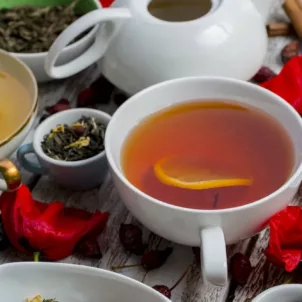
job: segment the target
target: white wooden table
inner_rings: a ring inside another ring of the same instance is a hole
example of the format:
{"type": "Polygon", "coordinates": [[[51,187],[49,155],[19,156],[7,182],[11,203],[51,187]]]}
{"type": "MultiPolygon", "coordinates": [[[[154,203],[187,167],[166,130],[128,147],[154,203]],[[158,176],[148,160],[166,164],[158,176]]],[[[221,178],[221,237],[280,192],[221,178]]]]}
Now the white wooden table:
{"type": "MultiPolygon", "coordinates": [[[[194,259],[191,247],[182,246],[168,242],[144,229],[144,235],[151,248],[163,248],[167,246],[174,246],[174,251],[164,266],[146,274],[144,270],[139,268],[129,268],[119,272],[149,285],[164,284],[170,287],[175,283],[186,269],[190,267],[189,271],[185,278],[172,293],[172,301],[178,302],[217,301],[234,301],[238,302],[248,301],[264,289],[284,282],[288,277],[282,271],[267,265],[262,251],[267,245],[268,231],[265,231],[251,239],[241,242],[236,245],[228,247],[229,258],[237,251],[245,252],[250,257],[253,268],[249,281],[245,286],[239,286],[230,278],[228,286],[222,288],[218,288],[203,284],[200,273],[200,269],[194,263],[194,259]]],[[[23,181],[29,186],[33,193],[34,198],[47,202],[58,200],[62,201],[66,204],[90,210],[96,209],[109,211],[111,216],[106,230],[99,239],[103,254],[103,258],[98,260],[89,260],[74,256],[67,258],[64,262],[88,265],[105,269],[109,269],[113,266],[138,263],[139,258],[125,252],[119,241],[118,234],[119,227],[121,223],[137,222],[125,208],[114,187],[109,176],[100,189],[81,193],[76,193],[58,187],[46,177],[33,176],[22,169],[23,181]]],[[[88,87],[100,74],[100,70],[96,65],[87,70],[67,80],[40,85],[39,98],[39,116],[42,116],[44,108],[57,102],[60,98],[65,97],[75,104],[77,94],[84,88],[88,87]]],[[[287,38],[273,38],[270,42],[265,65],[269,66],[278,73],[282,65],[279,56],[281,49],[290,40],[287,38]]],[[[12,249],[0,253],[0,263],[30,260],[25,256],[12,249]]],[[[271,13],[271,20],[282,21],[286,20],[281,8],[281,0],[276,1],[271,13]]],[[[111,113],[115,110],[114,106],[99,107],[111,113]]],[[[31,142],[33,130],[24,142],[31,142]]],[[[39,118],[37,118],[35,127],[38,125],[39,118]]]]}

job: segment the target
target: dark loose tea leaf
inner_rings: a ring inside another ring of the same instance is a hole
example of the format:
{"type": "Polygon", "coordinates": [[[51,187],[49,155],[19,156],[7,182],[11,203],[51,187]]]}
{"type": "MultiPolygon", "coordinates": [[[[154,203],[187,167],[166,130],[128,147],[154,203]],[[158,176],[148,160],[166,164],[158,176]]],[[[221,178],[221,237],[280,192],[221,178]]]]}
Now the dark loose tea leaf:
{"type": "Polygon", "coordinates": [[[83,160],[95,156],[104,150],[104,140],[106,127],[92,117],[87,117],[83,116],[80,120],[70,126],[68,125],[59,125],[55,128],[51,130],[50,134],[45,135],[43,142],[41,144],[43,151],[49,156],[57,160],[74,161],[83,160]]]}
{"type": "MultiPolygon", "coordinates": [[[[73,22],[80,17],[74,10],[78,0],[74,0],[67,6],[41,7],[24,6],[9,8],[11,9],[0,9],[0,48],[10,52],[25,53],[34,53],[47,51],[58,36],[73,22]]],[[[76,39],[82,38],[85,33],[76,39]]]]}

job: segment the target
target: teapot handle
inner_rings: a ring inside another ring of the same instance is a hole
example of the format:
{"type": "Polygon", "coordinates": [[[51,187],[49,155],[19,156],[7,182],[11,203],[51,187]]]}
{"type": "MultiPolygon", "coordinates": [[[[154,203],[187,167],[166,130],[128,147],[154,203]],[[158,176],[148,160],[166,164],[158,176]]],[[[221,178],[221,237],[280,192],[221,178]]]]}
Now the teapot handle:
{"type": "Polygon", "coordinates": [[[55,41],[51,47],[46,58],[45,65],[45,69],[48,75],[54,78],[64,78],[76,74],[102,58],[106,51],[110,41],[117,29],[116,22],[112,22],[112,28],[109,33],[96,36],[94,43],[85,52],[75,59],[70,62],[60,66],[54,66],[59,56],[65,47],[79,35],[94,26],[102,22],[122,20],[128,19],[132,17],[131,12],[125,8],[110,8],[108,9],[101,9],[95,10],[81,17],[64,30],[55,41]]]}

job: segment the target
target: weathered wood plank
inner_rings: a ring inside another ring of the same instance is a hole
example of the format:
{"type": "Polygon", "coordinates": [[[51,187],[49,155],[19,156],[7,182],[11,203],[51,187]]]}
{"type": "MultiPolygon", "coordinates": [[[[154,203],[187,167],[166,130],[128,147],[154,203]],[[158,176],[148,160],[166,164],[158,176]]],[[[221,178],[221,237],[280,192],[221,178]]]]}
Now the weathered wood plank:
{"type": "MultiPolygon", "coordinates": [[[[257,295],[263,288],[276,284],[282,283],[287,276],[283,274],[278,269],[272,268],[267,269],[263,255],[263,249],[267,246],[268,232],[266,231],[253,239],[244,241],[234,246],[228,247],[228,257],[239,251],[250,254],[254,268],[248,284],[243,287],[233,287],[231,280],[226,287],[219,288],[203,283],[201,277],[200,268],[196,266],[191,248],[171,243],[153,234],[143,228],[145,242],[149,243],[149,249],[161,248],[172,246],[175,250],[165,265],[161,268],[147,273],[141,268],[131,268],[122,270],[118,272],[150,285],[161,284],[172,286],[179,278],[185,270],[189,268],[186,277],[173,292],[172,300],[176,302],[195,302],[199,301],[210,302],[214,301],[221,302],[226,301],[231,285],[231,301],[242,302],[257,295]]],[[[74,255],[62,261],[71,263],[88,265],[107,269],[116,266],[139,263],[139,258],[124,251],[119,241],[118,232],[120,224],[126,222],[138,223],[126,209],[120,199],[113,185],[109,176],[99,190],[94,190],[87,192],[75,192],[59,187],[46,177],[42,177],[36,184],[37,177],[22,170],[25,183],[35,185],[33,189],[33,197],[48,203],[54,200],[61,200],[68,206],[73,206],[89,210],[97,209],[110,212],[111,216],[107,228],[99,238],[99,242],[103,252],[103,258],[95,260],[87,259],[74,255]]],[[[65,97],[75,104],[78,93],[89,85],[99,74],[99,67],[95,65],[82,73],[66,80],[40,85],[39,102],[39,117],[43,112],[43,108],[56,103],[60,98],[65,97]]],[[[279,54],[281,47],[290,40],[286,38],[275,38],[270,41],[268,53],[265,64],[271,67],[276,71],[280,70],[279,54]]],[[[18,253],[12,249],[0,253],[0,263],[30,260],[27,256],[18,253]]],[[[277,0],[272,11],[273,19],[278,21],[286,19],[280,8],[281,0],[277,0]]],[[[98,107],[110,113],[114,112],[115,106],[111,103],[107,105],[98,107]]],[[[32,131],[25,141],[29,143],[32,139],[32,131]]],[[[39,123],[37,118],[35,127],[39,123]]]]}

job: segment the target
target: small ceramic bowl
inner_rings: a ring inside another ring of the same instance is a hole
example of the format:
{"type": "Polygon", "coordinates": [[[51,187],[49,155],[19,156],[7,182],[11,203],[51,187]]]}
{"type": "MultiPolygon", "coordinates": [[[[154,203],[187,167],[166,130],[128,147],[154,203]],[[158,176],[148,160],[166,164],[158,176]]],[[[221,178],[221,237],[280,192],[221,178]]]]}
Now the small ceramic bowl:
{"type": "Polygon", "coordinates": [[[60,112],[48,118],[41,123],[34,134],[33,143],[24,145],[20,147],[17,153],[18,160],[23,167],[31,173],[48,175],[56,182],[61,185],[77,191],[80,190],[86,190],[98,187],[103,181],[107,174],[108,169],[106,156],[104,151],[95,156],[84,160],[74,161],[63,161],[54,159],[45,154],[41,146],[44,136],[50,133],[51,129],[55,128],[58,124],[64,124],[71,125],[81,118],[82,116],[93,117],[98,121],[107,126],[111,118],[108,114],[99,110],[83,108],[79,108],[77,109],[72,109],[60,112]],[[36,155],[38,159],[38,163],[33,162],[26,157],[30,152],[36,155]]]}
{"type": "Polygon", "coordinates": [[[15,302],[20,301],[25,301],[26,298],[32,298],[37,295],[41,295],[43,299],[49,299],[54,298],[60,302],[94,302],[98,301],[107,302],[131,302],[135,301],[144,302],[172,302],[161,294],[146,285],[142,283],[119,274],[104,270],[85,266],[58,263],[28,262],[15,263],[5,264],[0,266],[0,285],[1,301],[15,302]]]}
{"type": "Polygon", "coordinates": [[[271,288],[265,291],[254,299],[253,298],[252,302],[279,302],[277,301],[284,302],[301,302],[302,300],[302,285],[298,284],[285,284],[287,285],[282,285],[271,288]]]}
{"type": "MultiPolygon", "coordinates": [[[[65,64],[73,60],[78,57],[91,46],[95,38],[96,33],[99,27],[98,24],[82,38],[76,42],[69,45],[70,46],[65,47],[58,60],[58,64],[65,64]]],[[[14,56],[22,60],[33,72],[38,82],[46,82],[51,80],[44,69],[44,63],[48,52],[42,52],[40,53],[10,53],[14,56]]],[[[0,8],[8,8],[16,6],[29,5],[38,6],[43,7],[51,5],[66,5],[73,0],[5,0],[0,2],[0,8]]],[[[76,7],[76,10],[82,13],[87,13],[91,11],[102,7],[98,0],[80,0],[76,7]]]]}

